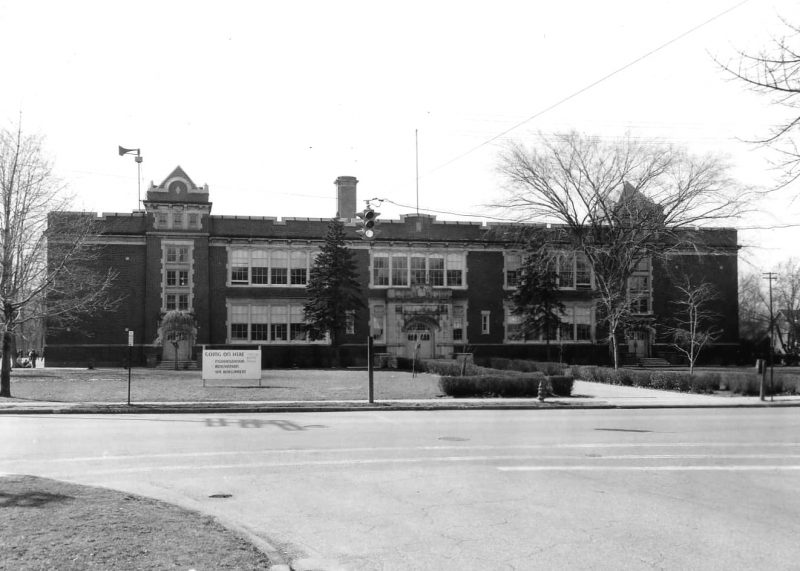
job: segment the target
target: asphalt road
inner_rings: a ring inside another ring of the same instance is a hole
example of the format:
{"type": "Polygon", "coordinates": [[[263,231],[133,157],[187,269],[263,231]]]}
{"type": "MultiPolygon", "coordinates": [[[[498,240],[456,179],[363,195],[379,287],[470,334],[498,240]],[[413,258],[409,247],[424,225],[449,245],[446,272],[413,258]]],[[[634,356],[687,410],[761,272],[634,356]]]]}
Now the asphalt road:
{"type": "Polygon", "coordinates": [[[704,570],[800,569],[800,418],[796,409],[572,410],[309,413],[276,415],[0,416],[0,473],[31,474],[108,487],[151,496],[205,511],[249,530],[285,551],[295,570],[454,570],[704,570]]]}

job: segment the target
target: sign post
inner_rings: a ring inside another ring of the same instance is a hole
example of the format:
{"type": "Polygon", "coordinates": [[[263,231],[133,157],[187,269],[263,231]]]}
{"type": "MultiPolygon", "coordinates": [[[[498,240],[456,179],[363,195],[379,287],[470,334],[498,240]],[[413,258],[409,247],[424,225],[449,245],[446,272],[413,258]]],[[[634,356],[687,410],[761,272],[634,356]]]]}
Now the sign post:
{"type": "Polygon", "coordinates": [[[128,388],[127,405],[130,406],[131,402],[131,380],[132,358],[132,348],[134,340],[134,330],[128,330],[128,345],[129,349],[128,368],[128,388]]]}
{"type": "Polygon", "coordinates": [[[369,334],[367,344],[368,372],[368,389],[369,403],[374,403],[374,384],[373,361],[373,336],[369,334]]]}

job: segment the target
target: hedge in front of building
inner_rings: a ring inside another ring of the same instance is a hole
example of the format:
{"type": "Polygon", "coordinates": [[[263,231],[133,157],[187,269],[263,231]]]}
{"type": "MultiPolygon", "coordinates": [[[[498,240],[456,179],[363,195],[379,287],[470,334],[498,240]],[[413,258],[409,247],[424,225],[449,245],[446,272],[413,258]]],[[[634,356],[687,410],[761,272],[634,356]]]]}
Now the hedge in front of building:
{"type": "Polygon", "coordinates": [[[567,376],[557,376],[547,377],[541,372],[511,374],[495,371],[494,373],[469,376],[441,376],[439,382],[439,389],[449,396],[457,398],[472,397],[492,397],[515,398],[537,397],[540,383],[549,381],[550,391],[556,396],[570,396],[573,384],[572,378],[567,376]]]}

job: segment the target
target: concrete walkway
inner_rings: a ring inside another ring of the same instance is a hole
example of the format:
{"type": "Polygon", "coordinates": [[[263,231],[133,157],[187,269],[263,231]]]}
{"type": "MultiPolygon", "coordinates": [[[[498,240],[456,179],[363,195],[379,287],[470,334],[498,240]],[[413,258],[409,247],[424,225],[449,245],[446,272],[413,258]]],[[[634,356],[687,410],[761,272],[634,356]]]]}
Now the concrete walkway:
{"type": "Polygon", "coordinates": [[[250,401],[228,402],[134,402],[129,406],[124,402],[92,402],[70,403],[7,399],[0,402],[0,414],[99,414],[152,413],[297,412],[371,410],[455,410],[481,408],[546,409],[581,408],[721,408],[787,406],[800,406],[800,395],[778,396],[762,401],[757,397],[693,394],[575,381],[572,397],[551,397],[542,402],[534,398],[444,398],[417,400],[377,400],[372,404],[366,400],[336,401],[250,401]]]}

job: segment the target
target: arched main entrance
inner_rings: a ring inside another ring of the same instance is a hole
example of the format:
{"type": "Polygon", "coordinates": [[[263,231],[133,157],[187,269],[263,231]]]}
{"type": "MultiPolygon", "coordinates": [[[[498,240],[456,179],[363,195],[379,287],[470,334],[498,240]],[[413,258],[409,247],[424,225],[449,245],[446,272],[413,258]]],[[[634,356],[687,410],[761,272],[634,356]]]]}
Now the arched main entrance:
{"type": "Polygon", "coordinates": [[[411,358],[416,357],[418,359],[429,359],[434,357],[434,334],[432,329],[429,325],[419,322],[409,325],[406,329],[406,355],[411,358]]]}

